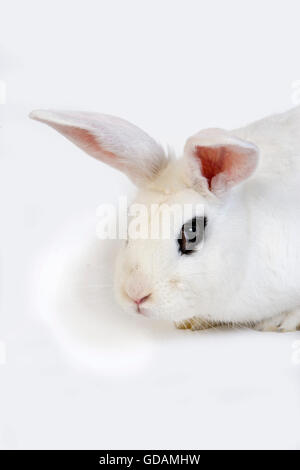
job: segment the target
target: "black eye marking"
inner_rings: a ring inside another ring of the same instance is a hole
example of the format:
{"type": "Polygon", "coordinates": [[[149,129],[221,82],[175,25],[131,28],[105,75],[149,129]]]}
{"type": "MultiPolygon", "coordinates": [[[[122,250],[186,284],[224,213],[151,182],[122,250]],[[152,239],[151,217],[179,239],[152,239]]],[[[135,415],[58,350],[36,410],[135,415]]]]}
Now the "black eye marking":
{"type": "Polygon", "coordinates": [[[179,246],[179,250],[181,254],[186,254],[184,255],[192,254],[195,250],[196,246],[203,241],[205,228],[207,224],[207,217],[195,217],[183,225],[180,232],[180,235],[177,241],[179,246]]]}

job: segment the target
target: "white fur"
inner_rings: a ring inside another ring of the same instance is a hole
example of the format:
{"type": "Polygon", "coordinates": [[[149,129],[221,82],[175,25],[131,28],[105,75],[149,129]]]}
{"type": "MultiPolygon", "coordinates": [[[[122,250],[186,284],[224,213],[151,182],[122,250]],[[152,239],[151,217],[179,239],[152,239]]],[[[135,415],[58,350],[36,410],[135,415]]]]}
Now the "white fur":
{"type": "MultiPolygon", "coordinates": [[[[201,318],[205,322],[219,322],[240,324],[259,323],[260,328],[273,329],[274,324],[280,324],[278,329],[296,329],[300,322],[300,156],[300,107],[283,114],[267,118],[244,128],[229,132],[217,130],[205,131],[203,144],[210,146],[226,145],[231,139],[243,148],[253,148],[259,157],[258,167],[251,177],[225,191],[215,194],[209,190],[201,171],[197,171],[196,163],[187,166],[186,161],[191,161],[191,147],[195,136],[187,141],[184,158],[170,162],[159,152],[155,152],[155,145],[146,145],[144,169],[139,163],[142,147],[137,132],[135,141],[130,142],[131,134],[119,144],[119,136],[111,138],[118,143],[116,153],[122,155],[124,164],[123,171],[131,175],[135,173],[134,166],[144,186],[140,189],[134,202],[146,204],[203,204],[208,222],[203,248],[192,255],[180,257],[176,240],[132,240],[120,250],[116,266],[115,287],[118,300],[124,309],[135,313],[136,307],[131,297],[141,297],[152,294],[142,306],[142,311],[146,316],[180,321],[193,317],[201,318]],[[152,151],[156,162],[154,171],[149,171],[150,155],[152,151]],[[290,319],[288,327],[277,321],[279,315],[290,319]],[[128,147],[129,151],[124,151],[123,145],[128,147]],[[225,140],[219,136],[227,135],[225,140]]],[[[57,116],[43,116],[40,111],[35,117],[57,128],[57,116]]],[[[100,120],[87,128],[103,138],[103,129],[98,129],[100,120]]],[[[87,126],[80,113],[77,121],[72,118],[72,123],[87,126]]],[[[105,135],[118,133],[118,128],[113,127],[109,132],[105,130],[105,135]]],[[[100,158],[114,166],[113,162],[106,158],[100,158]]],[[[112,121],[105,121],[108,130],[112,121]]]]}

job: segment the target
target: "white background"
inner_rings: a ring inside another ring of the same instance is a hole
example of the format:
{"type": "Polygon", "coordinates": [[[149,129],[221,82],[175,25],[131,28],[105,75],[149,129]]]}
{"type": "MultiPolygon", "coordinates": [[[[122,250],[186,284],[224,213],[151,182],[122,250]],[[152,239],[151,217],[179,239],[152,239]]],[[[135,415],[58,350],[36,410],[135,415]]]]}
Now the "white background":
{"type": "Polygon", "coordinates": [[[115,247],[95,240],[95,209],[101,202],[115,202],[119,194],[133,190],[124,176],[88,157],[50,129],[26,118],[33,108],[68,108],[96,111],[118,115],[137,124],[165,144],[171,144],[179,154],[186,138],[203,127],[236,127],[268,114],[290,108],[297,100],[297,82],[300,78],[299,45],[299,1],[134,0],[81,0],[21,1],[1,1],[0,30],[0,78],[7,83],[7,103],[0,106],[1,306],[0,339],[6,342],[7,362],[0,366],[0,448],[300,448],[300,365],[296,360],[298,333],[279,335],[242,330],[234,331],[180,332],[169,325],[128,318],[115,307],[111,291],[111,269],[115,247]]]}

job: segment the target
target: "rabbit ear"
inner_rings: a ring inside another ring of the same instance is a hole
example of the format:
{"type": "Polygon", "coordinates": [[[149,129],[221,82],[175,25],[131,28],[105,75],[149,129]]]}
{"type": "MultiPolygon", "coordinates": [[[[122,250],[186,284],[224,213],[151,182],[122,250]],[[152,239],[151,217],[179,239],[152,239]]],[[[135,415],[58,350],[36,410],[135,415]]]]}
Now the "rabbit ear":
{"type": "Polygon", "coordinates": [[[30,115],[31,118],[48,124],[89,154],[97,159],[102,161],[116,168],[129,176],[135,183],[139,185],[146,181],[151,181],[167,163],[167,158],[162,147],[146,133],[134,125],[122,119],[109,115],[94,113],[65,111],[57,111],[35,110],[30,115]]]}
{"type": "Polygon", "coordinates": [[[184,158],[187,165],[187,170],[190,178],[195,183],[200,180],[205,183],[207,188],[214,193],[219,193],[241,182],[251,176],[257,166],[259,155],[259,151],[256,145],[233,136],[230,132],[220,129],[208,129],[200,132],[189,138],[186,143],[184,153],[184,158]]]}

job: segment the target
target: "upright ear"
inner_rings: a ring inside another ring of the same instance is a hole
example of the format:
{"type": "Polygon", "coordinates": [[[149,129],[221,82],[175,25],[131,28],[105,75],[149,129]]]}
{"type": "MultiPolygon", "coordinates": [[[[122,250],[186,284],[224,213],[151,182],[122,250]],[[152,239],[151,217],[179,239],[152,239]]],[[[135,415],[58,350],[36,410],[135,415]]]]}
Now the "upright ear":
{"type": "Polygon", "coordinates": [[[230,132],[220,129],[207,129],[196,134],[188,139],[185,146],[184,155],[188,176],[192,184],[203,183],[207,189],[216,194],[222,193],[231,187],[240,183],[251,176],[256,168],[258,162],[259,154],[258,148],[252,143],[240,139],[230,134],[230,132]]]}
{"type": "Polygon", "coordinates": [[[93,113],[65,111],[57,111],[35,110],[30,115],[31,118],[47,124],[51,126],[86,152],[93,157],[110,165],[123,172],[138,185],[142,184],[146,181],[151,181],[167,163],[167,158],[162,147],[152,138],[146,133],[134,125],[122,119],[109,115],[93,113]]]}

